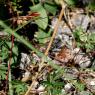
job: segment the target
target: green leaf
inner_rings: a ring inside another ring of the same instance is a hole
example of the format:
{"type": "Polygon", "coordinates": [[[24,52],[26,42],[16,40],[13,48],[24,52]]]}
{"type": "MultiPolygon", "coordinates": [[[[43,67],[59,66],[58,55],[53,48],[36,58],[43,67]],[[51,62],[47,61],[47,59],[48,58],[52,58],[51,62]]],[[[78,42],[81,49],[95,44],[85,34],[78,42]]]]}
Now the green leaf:
{"type": "Polygon", "coordinates": [[[44,6],[47,11],[54,15],[55,15],[57,10],[57,6],[52,5],[54,4],[45,3],[44,6]]]}
{"type": "Polygon", "coordinates": [[[88,4],[87,9],[93,11],[95,11],[95,1],[93,0],[93,2],[88,4]]]}
{"type": "Polygon", "coordinates": [[[95,46],[94,45],[90,43],[86,43],[85,46],[86,50],[87,48],[87,52],[88,52],[94,49],[95,46]]]}
{"type": "Polygon", "coordinates": [[[23,94],[27,89],[27,85],[26,84],[19,81],[12,81],[13,87],[15,89],[15,93],[18,95],[23,94]]]}
{"type": "Polygon", "coordinates": [[[6,73],[7,67],[5,67],[5,66],[0,64],[0,81],[2,79],[3,81],[6,77],[6,73]]]}
{"type": "MultiPolygon", "coordinates": [[[[12,49],[13,52],[17,57],[18,53],[18,48],[15,44],[12,49]]],[[[11,47],[12,42],[6,42],[6,44],[7,44],[10,49],[11,47]]]]}
{"type": "Polygon", "coordinates": [[[83,42],[86,42],[87,40],[87,36],[85,34],[80,36],[80,40],[83,42]]]}
{"type": "Polygon", "coordinates": [[[38,26],[42,29],[46,29],[48,25],[48,17],[46,11],[41,4],[38,4],[32,7],[30,7],[31,11],[34,12],[38,12],[40,14],[39,19],[38,17],[35,21],[38,26]]]}
{"type": "Polygon", "coordinates": [[[88,40],[91,41],[92,44],[95,44],[95,32],[91,33],[88,35],[88,40]]]}
{"type": "Polygon", "coordinates": [[[69,5],[74,6],[76,4],[76,0],[65,0],[65,2],[69,5]]]}
{"type": "Polygon", "coordinates": [[[77,82],[74,82],[74,86],[80,91],[83,91],[85,89],[85,85],[83,83],[79,82],[75,81],[77,82]]]}
{"type": "Polygon", "coordinates": [[[47,42],[47,41],[50,36],[50,32],[47,33],[45,32],[41,29],[39,29],[39,30],[36,34],[37,37],[36,38],[38,39],[39,43],[43,43],[42,44],[47,42]]]}
{"type": "Polygon", "coordinates": [[[1,55],[2,61],[8,58],[9,56],[9,52],[8,47],[7,49],[4,45],[1,50],[1,55]]]}
{"type": "Polygon", "coordinates": [[[94,95],[89,91],[82,91],[81,90],[80,95],[94,95]]]}

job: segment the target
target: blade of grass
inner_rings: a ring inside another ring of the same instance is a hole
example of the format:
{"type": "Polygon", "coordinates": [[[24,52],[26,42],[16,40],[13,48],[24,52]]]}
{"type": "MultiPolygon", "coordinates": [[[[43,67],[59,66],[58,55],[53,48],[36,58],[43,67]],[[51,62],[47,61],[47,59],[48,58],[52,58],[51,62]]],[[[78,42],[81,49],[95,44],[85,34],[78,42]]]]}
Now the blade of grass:
{"type": "Polygon", "coordinates": [[[4,23],[2,23],[4,22],[0,20],[0,25],[6,30],[4,31],[10,34],[15,36],[13,37],[15,37],[28,47],[30,49],[37,53],[39,56],[45,56],[43,54],[36,49],[27,41],[22,37],[19,35],[13,30],[4,23]]]}
{"type": "Polygon", "coordinates": [[[10,68],[9,75],[9,79],[8,77],[9,83],[9,95],[13,95],[12,83],[11,74],[11,70],[10,68]]]}

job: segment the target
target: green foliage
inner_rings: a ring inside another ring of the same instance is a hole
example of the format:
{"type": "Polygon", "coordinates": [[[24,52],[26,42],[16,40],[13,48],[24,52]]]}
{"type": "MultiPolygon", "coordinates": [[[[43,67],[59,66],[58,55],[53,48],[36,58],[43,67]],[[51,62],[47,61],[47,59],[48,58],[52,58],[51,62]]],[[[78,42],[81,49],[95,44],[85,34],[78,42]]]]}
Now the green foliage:
{"type": "Polygon", "coordinates": [[[50,13],[54,15],[56,14],[57,8],[57,7],[54,2],[46,1],[44,4],[44,8],[50,13]]]}
{"type": "Polygon", "coordinates": [[[45,84],[46,90],[48,95],[60,95],[61,93],[61,91],[64,85],[64,84],[63,80],[62,82],[60,78],[62,75],[62,73],[57,72],[53,72],[49,74],[46,81],[43,81],[44,86],[45,84]]]}
{"type": "Polygon", "coordinates": [[[38,4],[32,7],[30,7],[31,11],[34,12],[38,12],[40,14],[39,18],[38,18],[35,20],[36,24],[40,27],[38,28],[45,29],[46,29],[48,25],[48,17],[46,11],[42,5],[40,4],[38,4]]]}
{"type": "Polygon", "coordinates": [[[87,10],[94,11],[95,11],[95,1],[94,1],[90,3],[89,3],[87,7],[86,6],[87,10]]]}
{"type": "Polygon", "coordinates": [[[4,80],[6,77],[6,72],[7,74],[6,70],[7,72],[7,67],[5,67],[5,65],[0,64],[0,80],[4,80]]]}
{"type": "Polygon", "coordinates": [[[81,92],[82,91],[84,91],[85,87],[86,86],[82,83],[78,81],[74,81],[76,82],[73,82],[73,84],[77,90],[81,92]]]}
{"type": "MultiPolygon", "coordinates": [[[[7,41],[3,41],[3,39],[1,43],[0,41],[1,46],[0,44],[1,51],[0,55],[2,62],[8,63],[4,61],[7,60],[8,62],[10,54],[9,52],[11,48],[11,42],[7,41]]],[[[15,44],[12,50],[13,54],[12,55],[12,61],[13,65],[15,63],[17,63],[18,49],[17,45],[15,44]]]]}
{"type": "Polygon", "coordinates": [[[39,43],[43,44],[47,42],[50,37],[51,31],[47,32],[47,33],[44,31],[40,29],[39,28],[39,32],[36,33],[36,38],[39,42],[39,43]]]}
{"type": "Polygon", "coordinates": [[[39,18],[35,19],[35,23],[38,25],[38,32],[36,34],[36,39],[37,39],[39,43],[46,43],[48,38],[50,37],[50,32],[45,33],[47,32],[43,31],[47,28],[48,24],[48,17],[46,11],[42,5],[40,4],[38,4],[32,7],[30,7],[31,11],[36,12],[38,12],[40,14],[39,18]]]}
{"type": "Polygon", "coordinates": [[[75,5],[77,1],[75,0],[65,0],[66,3],[70,6],[75,6],[75,5]]]}
{"type": "Polygon", "coordinates": [[[2,46],[1,53],[0,55],[2,60],[3,61],[9,57],[9,55],[8,57],[9,53],[8,48],[7,48],[4,46],[2,46]]]}
{"type": "Polygon", "coordinates": [[[27,90],[27,86],[26,83],[23,83],[19,81],[12,81],[13,88],[14,90],[14,94],[16,95],[20,95],[25,94],[23,93],[27,90]]]}
{"type": "MultiPolygon", "coordinates": [[[[8,75],[9,87],[9,92],[8,90],[9,94],[9,95],[13,95],[13,92],[12,81],[11,69],[8,69],[8,75]]],[[[9,64],[9,63],[8,62],[8,64],[9,64]]]]}
{"type": "Polygon", "coordinates": [[[75,32],[73,32],[75,39],[77,43],[77,46],[82,48],[86,49],[87,53],[88,52],[94,49],[95,47],[95,33],[94,32],[92,33],[83,32],[83,29],[79,27],[79,28],[76,29],[75,32]]]}

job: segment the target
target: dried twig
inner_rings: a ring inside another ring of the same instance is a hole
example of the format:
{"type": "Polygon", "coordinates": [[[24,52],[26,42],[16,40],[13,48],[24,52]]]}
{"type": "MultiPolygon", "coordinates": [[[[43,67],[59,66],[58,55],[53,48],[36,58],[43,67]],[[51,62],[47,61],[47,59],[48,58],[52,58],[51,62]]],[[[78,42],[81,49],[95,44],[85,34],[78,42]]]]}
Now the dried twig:
{"type": "Polygon", "coordinates": [[[46,50],[45,55],[48,55],[48,53],[52,44],[58,30],[58,26],[59,26],[61,20],[64,13],[64,7],[62,7],[59,17],[58,21],[56,25],[52,36],[50,41],[46,50]]]}
{"type": "MultiPolygon", "coordinates": [[[[11,71],[12,57],[12,50],[14,46],[14,35],[11,35],[11,42],[10,55],[8,65],[8,71],[6,81],[6,87],[5,91],[7,92],[7,87],[9,84],[9,94],[12,95],[13,95],[13,91],[11,81],[11,71]]],[[[13,8],[10,0],[8,0],[7,4],[9,13],[10,16],[14,17],[14,9],[13,8]]],[[[13,19],[12,21],[12,27],[14,28],[15,27],[15,23],[13,19]]],[[[14,31],[13,30],[13,32],[14,32],[14,31]]]]}

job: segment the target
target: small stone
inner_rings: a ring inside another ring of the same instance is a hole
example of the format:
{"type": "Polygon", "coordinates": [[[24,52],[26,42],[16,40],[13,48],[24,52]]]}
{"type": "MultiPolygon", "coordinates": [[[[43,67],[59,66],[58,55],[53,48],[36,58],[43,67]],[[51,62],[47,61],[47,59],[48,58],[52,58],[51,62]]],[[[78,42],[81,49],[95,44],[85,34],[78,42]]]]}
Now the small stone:
{"type": "Polygon", "coordinates": [[[41,92],[45,90],[45,87],[42,85],[41,84],[37,90],[39,92],[41,92]]]}
{"type": "Polygon", "coordinates": [[[69,27],[68,26],[64,26],[63,29],[64,30],[63,33],[66,34],[71,35],[71,31],[69,27]]]}
{"type": "Polygon", "coordinates": [[[91,80],[90,85],[95,86],[95,81],[92,81],[91,80]]]}
{"type": "Polygon", "coordinates": [[[51,22],[52,26],[52,29],[54,29],[56,24],[58,20],[58,18],[54,17],[51,22]]]}
{"type": "Polygon", "coordinates": [[[29,71],[26,71],[23,76],[22,81],[23,82],[25,82],[29,80],[30,79],[30,75],[31,75],[29,71]]]}
{"type": "Polygon", "coordinates": [[[91,92],[95,93],[95,79],[87,79],[85,80],[87,87],[88,88],[92,91],[91,92]]]}
{"type": "Polygon", "coordinates": [[[21,62],[26,63],[24,64],[29,64],[30,63],[30,59],[28,55],[25,53],[21,53],[21,62]]]}
{"type": "Polygon", "coordinates": [[[80,48],[76,48],[73,50],[73,54],[77,54],[79,52],[80,48]]]}
{"type": "Polygon", "coordinates": [[[87,28],[89,23],[90,23],[90,19],[89,16],[84,16],[82,23],[82,27],[85,32],[87,28]]]}
{"type": "Polygon", "coordinates": [[[83,15],[74,14],[71,20],[71,23],[76,27],[81,25],[81,21],[83,20],[83,15]]]}
{"type": "Polygon", "coordinates": [[[63,74],[62,78],[65,80],[74,80],[78,78],[78,75],[79,71],[75,68],[71,67],[73,68],[65,68],[64,74],[63,74]]]}
{"type": "Polygon", "coordinates": [[[81,59],[79,63],[79,66],[82,68],[86,68],[90,66],[91,64],[91,60],[89,58],[85,57],[84,56],[83,60],[81,59]]]}
{"type": "Polygon", "coordinates": [[[25,53],[21,53],[21,57],[20,68],[21,69],[23,70],[27,68],[26,67],[30,64],[30,60],[29,56],[25,53]]]}
{"type": "Polygon", "coordinates": [[[81,53],[77,55],[74,57],[75,64],[77,64],[82,68],[86,68],[90,66],[91,66],[92,62],[91,64],[91,59],[85,54],[83,53],[81,53]]]}
{"type": "Polygon", "coordinates": [[[72,24],[76,27],[82,26],[80,27],[82,27],[85,32],[87,28],[89,23],[90,23],[90,19],[89,16],[88,16],[81,14],[74,14],[71,19],[72,24]]]}
{"type": "Polygon", "coordinates": [[[68,92],[72,91],[74,88],[72,84],[68,83],[64,86],[65,91],[68,92]]]}

